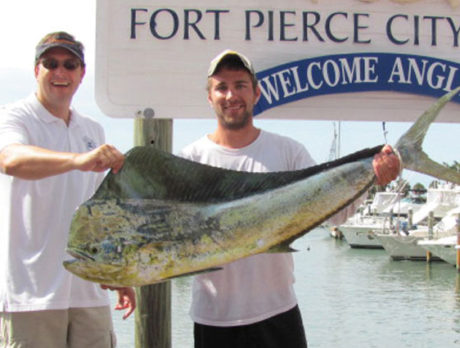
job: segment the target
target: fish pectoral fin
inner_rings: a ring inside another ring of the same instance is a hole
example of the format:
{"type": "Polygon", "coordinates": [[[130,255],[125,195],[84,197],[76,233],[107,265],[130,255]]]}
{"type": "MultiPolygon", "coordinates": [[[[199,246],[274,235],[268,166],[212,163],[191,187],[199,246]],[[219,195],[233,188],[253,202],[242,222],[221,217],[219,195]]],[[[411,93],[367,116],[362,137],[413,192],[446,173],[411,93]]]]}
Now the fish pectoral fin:
{"type": "Polygon", "coordinates": [[[173,241],[166,240],[162,241],[158,241],[152,242],[151,241],[143,245],[138,249],[143,251],[147,250],[158,249],[162,250],[170,248],[177,244],[177,241],[173,241]]]}
{"type": "Polygon", "coordinates": [[[267,250],[266,253],[284,253],[297,252],[298,250],[293,248],[290,246],[291,242],[290,240],[289,242],[276,245],[267,250]]]}
{"type": "Polygon", "coordinates": [[[184,277],[197,275],[210,272],[218,271],[224,269],[220,267],[212,267],[214,268],[210,268],[196,271],[192,272],[185,273],[175,276],[167,278],[168,279],[180,278],[184,277]]]}

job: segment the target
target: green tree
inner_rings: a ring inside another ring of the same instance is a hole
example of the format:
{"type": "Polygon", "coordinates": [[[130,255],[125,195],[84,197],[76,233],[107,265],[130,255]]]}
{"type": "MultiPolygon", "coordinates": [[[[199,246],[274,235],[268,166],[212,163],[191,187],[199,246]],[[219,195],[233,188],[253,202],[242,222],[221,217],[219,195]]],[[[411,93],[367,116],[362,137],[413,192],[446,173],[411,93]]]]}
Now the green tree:
{"type": "Polygon", "coordinates": [[[416,194],[424,193],[426,190],[426,189],[424,185],[420,183],[416,183],[412,188],[412,191],[416,194]]]}

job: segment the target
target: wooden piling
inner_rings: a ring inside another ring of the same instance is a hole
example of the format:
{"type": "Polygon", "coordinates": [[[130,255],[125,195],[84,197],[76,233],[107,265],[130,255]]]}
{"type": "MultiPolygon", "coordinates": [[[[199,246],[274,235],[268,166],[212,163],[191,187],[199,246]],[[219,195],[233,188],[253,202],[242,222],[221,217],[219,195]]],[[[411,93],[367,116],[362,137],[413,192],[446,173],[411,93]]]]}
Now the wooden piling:
{"type": "Polygon", "coordinates": [[[457,240],[456,259],[456,266],[457,272],[459,272],[460,274],[460,215],[459,213],[456,220],[457,232],[457,240]]]}
{"type": "MultiPolygon", "coordinates": [[[[136,294],[137,306],[135,314],[135,348],[171,348],[171,283],[168,281],[157,284],[145,286],[136,288],[136,294]]],[[[153,110],[147,108],[144,112],[144,117],[135,119],[134,132],[134,144],[137,146],[151,146],[168,152],[172,151],[172,119],[153,119],[153,110]]]]}
{"type": "Polygon", "coordinates": [[[408,230],[414,229],[413,228],[413,210],[414,209],[410,208],[408,210],[408,230]]]}
{"type": "MultiPolygon", "coordinates": [[[[429,240],[433,239],[433,231],[434,219],[434,215],[433,211],[430,211],[428,219],[428,238],[429,240]]],[[[430,263],[432,258],[432,253],[428,251],[426,251],[426,259],[428,263],[430,263]]]]}

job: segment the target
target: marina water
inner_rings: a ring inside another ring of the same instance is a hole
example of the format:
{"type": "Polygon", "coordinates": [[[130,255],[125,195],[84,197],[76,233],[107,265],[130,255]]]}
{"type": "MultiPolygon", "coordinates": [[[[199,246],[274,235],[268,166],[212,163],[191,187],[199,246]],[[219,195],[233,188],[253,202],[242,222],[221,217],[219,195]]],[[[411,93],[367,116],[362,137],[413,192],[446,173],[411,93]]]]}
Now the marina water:
{"type": "MultiPolygon", "coordinates": [[[[292,245],[300,251],[294,254],[296,282],[295,286],[305,326],[309,348],[399,348],[412,347],[449,348],[460,347],[460,276],[452,265],[441,262],[392,261],[383,249],[375,250],[351,249],[346,242],[332,239],[325,230],[315,229],[292,245]]],[[[188,314],[191,292],[191,276],[172,280],[172,348],[193,348],[193,325],[188,314]]],[[[134,348],[134,315],[123,322],[120,313],[114,311],[113,315],[119,348],[134,348]]],[[[112,307],[115,302],[115,294],[112,293],[112,307]]]]}

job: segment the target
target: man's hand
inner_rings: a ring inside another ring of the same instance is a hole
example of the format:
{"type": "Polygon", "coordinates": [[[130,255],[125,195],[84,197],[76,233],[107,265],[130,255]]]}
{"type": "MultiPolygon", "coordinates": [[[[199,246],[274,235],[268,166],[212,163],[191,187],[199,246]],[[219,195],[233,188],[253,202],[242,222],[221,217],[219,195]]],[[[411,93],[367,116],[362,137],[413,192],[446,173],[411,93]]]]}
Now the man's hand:
{"type": "Polygon", "coordinates": [[[35,146],[19,144],[12,144],[5,147],[0,153],[0,172],[23,179],[32,180],[36,180],[51,176],[68,172],[72,170],[102,172],[111,168],[116,174],[121,168],[124,161],[124,155],[112,145],[104,144],[91,151],[83,153],[59,152],[53,151],[35,146]]]}
{"type": "Polygon", "coordinates": [[[390,145],[385,145],[380,152],[375,155],[373,161],[373,168],[377,179],[376,184],[383,186],[387,184],[396,179],[399,174],[401,170],[401,163],[399,158],[394,152],[390,145]]]}
{"type": "Polygon", "coordinates": [[[128,318],[134,311],[136,307],[136,301],[135,292],[133,288],[129,287],[113,287],[106,285],[101,285],[101,289],[106,289],[113,290],[117,291],[118,295],[118,300],[116,306],[113,308],[116,310],[121,310],[126,309],[125,314],[124,312],[123,319],[128,318]]]}
{"type": "Polygon", "coordinates": [[[113,146],[108,144],[104,144],[91,151],[84,153],[76,154],[74,158],[75,163],[78,169],[82,171],[87,171],[102,172],[108,169],[112,169],[116,173],[120,170],[123,164],[124,160],[124,155],[118,150],[113,146]]]}

